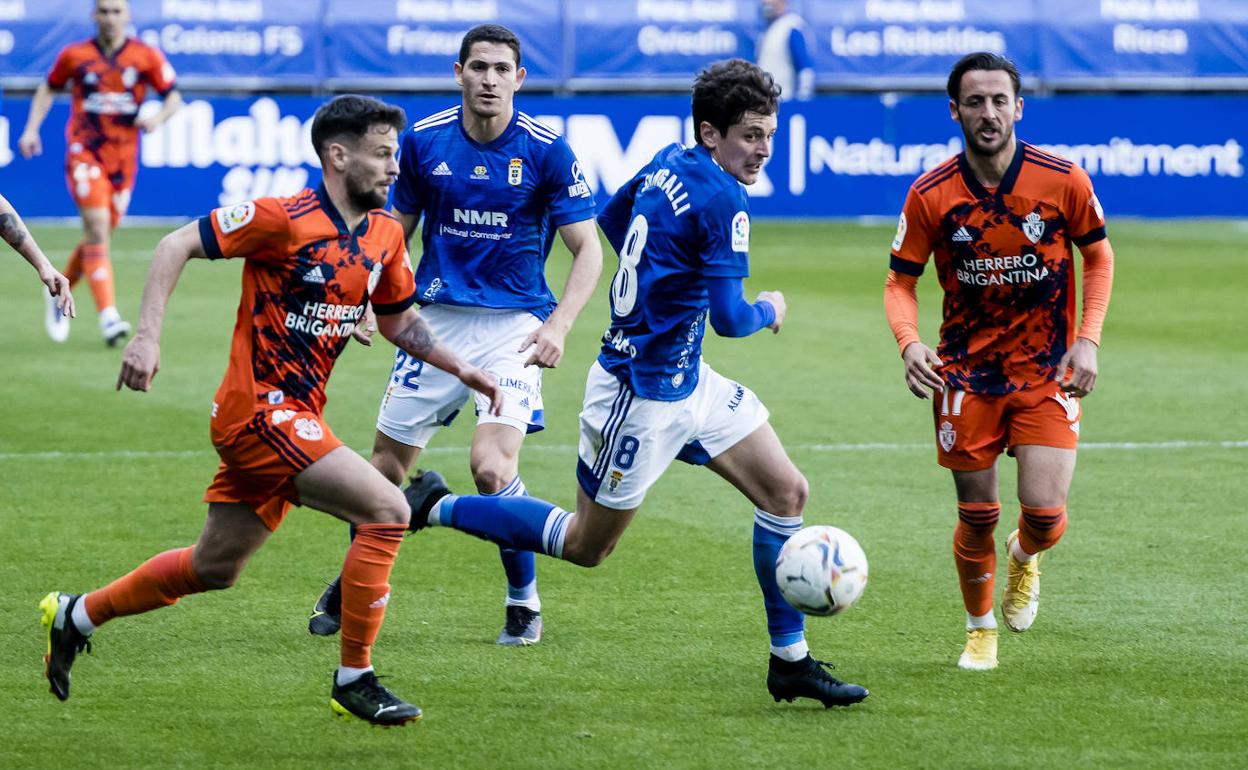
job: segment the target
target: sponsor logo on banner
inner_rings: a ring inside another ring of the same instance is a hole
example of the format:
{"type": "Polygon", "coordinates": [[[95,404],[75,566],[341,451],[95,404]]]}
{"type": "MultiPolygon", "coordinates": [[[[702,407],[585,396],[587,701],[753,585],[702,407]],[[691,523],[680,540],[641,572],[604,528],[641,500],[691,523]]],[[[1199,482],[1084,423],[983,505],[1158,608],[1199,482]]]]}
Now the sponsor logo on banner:
{"type": "Polygon", "coordinates": [[[508,170],[508,184],[512,186],[518,186],[522,184],[523,178],[523,162],[521,158],[512,158],[509,163],[508,170]]]}
{"type": "Polygon", "coordinates": [[[744,211],[738,211],[733,217],[731,225],[731,245],[732,251],[742,253],[748,253],[749,249],[750,225],[749,215],[744,211]]]}
{"type": "Polygon", "coordinates": [[[938,435],[939,443],[943,450],[947,452],[952,450],[956,440],[956,432],[951,422],[947,421],[942,421],[938,435]]]}
{"type": "Polygon", "coordinates": [[[318,421],[312,418],[301,418],[295,421],[295,432],[299,437],[309,441],[319,441],[324,437],[323,430],[318,421]]]}
{"type": "Polygon", "coordinates": [[[255,204],[251,200],[228,207],[217,208],[217,216],[219,228],[222,234],[228,234],[247,225],[253,220],[255,213],[255,204]]]}
{"type": "Polygon", "coordinates": [[[1038,213],[1034,211],[1026,216],[1023,221],[1022,228],[1024,233],[1033,244],[1038,242],[1043,236],[1045,229],[1045,224],[1038,213]]]}

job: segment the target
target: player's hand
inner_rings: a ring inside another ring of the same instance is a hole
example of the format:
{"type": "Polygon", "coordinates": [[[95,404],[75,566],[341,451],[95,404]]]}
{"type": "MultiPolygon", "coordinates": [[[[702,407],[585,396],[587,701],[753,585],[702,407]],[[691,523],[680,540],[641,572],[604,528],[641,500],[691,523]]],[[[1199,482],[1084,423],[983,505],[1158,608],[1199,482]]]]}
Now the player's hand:
{"type": "Polygon", "coordinates": [[[1058,363],[1056,379],[1063,391],[1076,397],[1081,398],[1091,393],[1094,387],[1097,376],[1097,344],[1086,338],[1078,337],[1058,363]]]}
{"type": "Polygon", "coordinates": [[[922,399],[928,399],[943,388],[944,383],[935,370],[943,364],[934,350],[919,342],[911,342],[904,350],[902,356],[905,369],[905,380],[908,387],[915,396],[922,399]]]}
{"type": "Polygon", "coordinates": [[[558,324],[553,316],[528,335],[516,351],[521,353],[532,348],[525,362],[525,366],[534,365],[543,368],[556,368],[563,357],[567,329],[558,324]]]}
{"type": "Polygon", "coordinates": [[[47,288],[50,294],[55,297],[57,306],[63,315],[71,318],[76,317],[74,301],[70,289],[70,283],[65,276],[49,265],[40,271],[40,279],[47,288]]]}
{"type": "Polygon", "coordinates": [[[503,403],[503,393],[494,375],[476,367],[465,367],[459,374],[459,380],[472,389],[485,395],[490,399],[489,413],[494,416],[500,416],[503,403]]]}
{"type": "Polygon", "coordinates": [[[36,133],[32,134],[23,133],[19,139],[18,145],[20,153],[26,160],[42,154],[42,145],[40,136],[36,133]]]}
{"type": "Polygon", "coordinates": [[[356,326],[352,333],[352,338],[364,346],[371,346],[373,337],[377,330],[376,317],[372,309],[371,304],[367,304],[366,308],[363,316],[356,326]]]}
{"type": "Polygon", "coordinates": [[[124,350],[122,364],[116,386],[119,391],[123,385],[133,390],[148,391],[151,383],[159,368],[159,343],[140,333],[131,340],[124,350]]]}
{"type": "Polygon", "coordinates": [[[775,321],[769,327],[774,333],[778,333],[785,318],[787,310],[787,306],[782,293],[778,291],[761,291],[757,297],[756,302],[765,301],[769,302],[773,307],[775,311],[775,321]]]}

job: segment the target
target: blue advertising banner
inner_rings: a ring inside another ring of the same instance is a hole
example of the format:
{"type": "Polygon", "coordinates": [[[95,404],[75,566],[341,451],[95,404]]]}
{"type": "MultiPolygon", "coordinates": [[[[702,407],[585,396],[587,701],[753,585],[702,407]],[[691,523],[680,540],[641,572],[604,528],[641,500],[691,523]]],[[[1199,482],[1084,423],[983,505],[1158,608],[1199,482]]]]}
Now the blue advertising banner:
{"type": "MultiPolygon", "coordinates": [[[[1248,99],[1228,95],[1136,96],[1064,96],[1027,98],[1018,135],[1081,164],[1088,171],[1108,216],[1184,217],[1217,216],[1248,218],[1244,149],[1248,142],[1248,99]]],[[[949,119],[946,99],[936,96],[885,97],[861,95],[827,97],[783,107],[772,157],[758,183],[749,189],[755,216],[814,217],[896,216],[913,179],[963,149],[959,127],[949,119]]],[[[191,217],[217,206],[262,196],[290,194],[320,178],[309,139],[310,119],[321,100],[309,97],[194,98],[163,127],[143,139],[137,184],[130,211],[133,215],[191,217]]],[[[523,110],[565,135],[579,158],[587,181],[602,202],[667,143],[692,140],[687,97],[604,96],[564,98],[528,95],[518,101],[523,110]]],[[[15,155],[17,137],[24,125],[29,101],[5,97],[0,116],[0,188],[24,216],[71,216],[75,213],[65,186],[63,126],[69,105],[58,101],[43,127],[44,155],[27,161],[15,155]]],[[[456,95],[397,99],[413,121],[458,103],[456,95]]]]}
{"type": "Polygon", "coordinates": [[[431,81],[452,86],[452,63],[457,60],[462,37],[472,27],[481,23],[499,23],[513,30],[522,42],[522,64],[531,82],[553,84],[564,78],[563,56],[564,44],[562,16],[558,3],[539,0],[355,0],[327,0],[325,18],[325,35],[332,44],[327,47],[327,71],[332,78],[361,84],[380,77],[408,81],[431,81]]]}

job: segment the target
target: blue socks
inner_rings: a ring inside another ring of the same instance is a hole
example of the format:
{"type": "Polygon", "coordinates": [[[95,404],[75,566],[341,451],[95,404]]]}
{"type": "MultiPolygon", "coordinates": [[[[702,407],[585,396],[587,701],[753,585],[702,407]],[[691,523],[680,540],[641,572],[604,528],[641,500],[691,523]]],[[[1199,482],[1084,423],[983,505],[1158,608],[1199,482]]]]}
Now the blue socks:
{"type": "Polygon", "coordinates": [[[787,660],[799,660],[807,654],[804,636],[804,615],[787,603],[780,592],[775,575],[775,565],[779,552],[785,541],[802,527],[802,517],[779,517],[756,508],[753,532],[753,558],[757,580],[762,590],[772,653],[787,660]]]}
{"type": "MultiPolygon", "coordinates": [[[[540,602],[536,586],[536,558],[532,551],[514,549],[500,546],[500,556],[508,584],[506,606],[517,605],[524,606],[536,612],[540,612],[540,602]]],[[[527,495],[526,488],[518,475],[508,484],[491,497],[522,496],[527,495]]]]}
{"type": "Polygon", "coordinates": [[[430,512],[429,524],[452,527],[510,549],[538,552],[561,559],[568,524],[574,512],[565,511],[551,503],[528,496],[458,496],[451,495],[442,499],[430,512]]]}

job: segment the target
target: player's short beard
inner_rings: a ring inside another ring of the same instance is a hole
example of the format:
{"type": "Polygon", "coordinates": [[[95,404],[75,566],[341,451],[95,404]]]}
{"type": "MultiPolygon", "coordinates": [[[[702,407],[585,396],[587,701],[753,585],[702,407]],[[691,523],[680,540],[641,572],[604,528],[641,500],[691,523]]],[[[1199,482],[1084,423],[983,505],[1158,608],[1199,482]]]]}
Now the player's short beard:
{"type": "Polygon", "coordinates": [[[345,179],[346,193],[353,206],[359,210],[370,210],[384,207],[386,203],[386,195],[378,192],[375,186],[360,179],[356,174],[348,173],[345,179]]]}
{"type": "Polygon", "coordinates": [[[978,143],[975,137],[976,133],[973,127],[968,127],[965,122],[959,121],[963,131],[965,146],[975,154],[984,157],[990,157],[998,154],[1003,151],[1008,146],[1013,134],[1013,126],[1011,126],[1008,132],[1002,131],[999,132],[1001,139],[1000,146],[993,150],[986,149],[978,143]]]}

